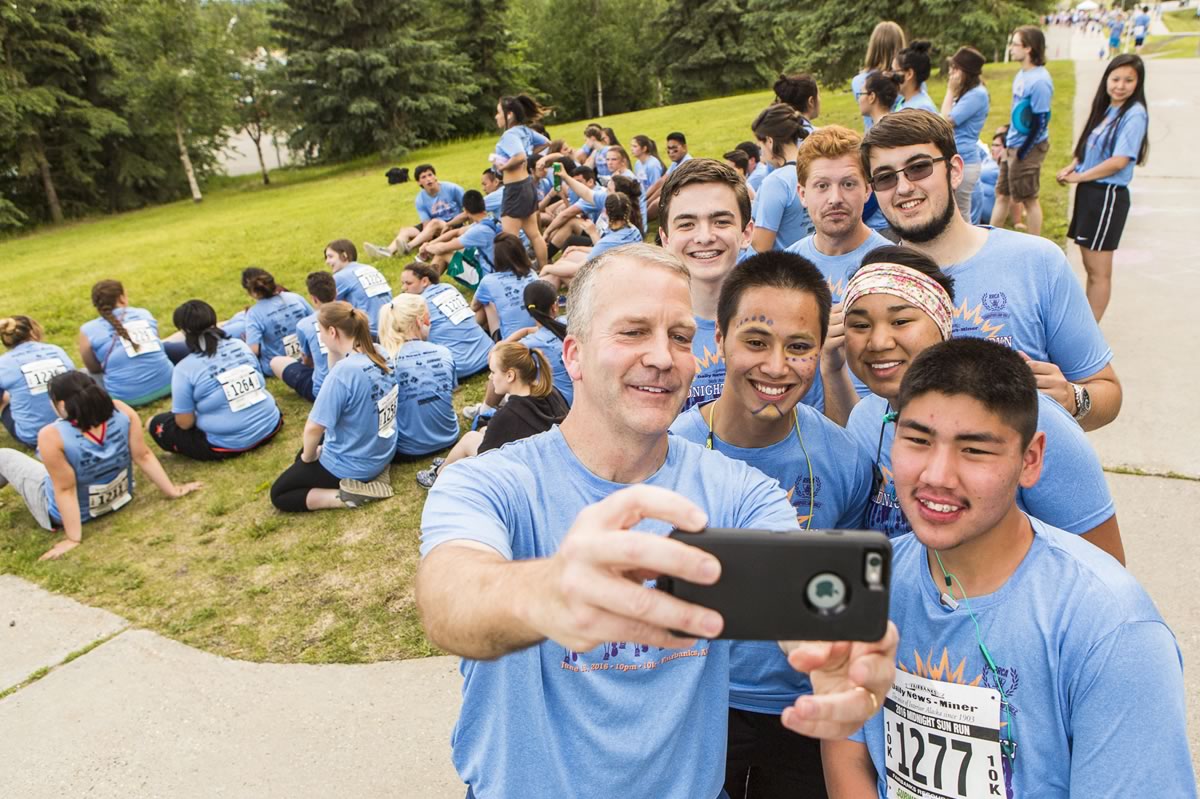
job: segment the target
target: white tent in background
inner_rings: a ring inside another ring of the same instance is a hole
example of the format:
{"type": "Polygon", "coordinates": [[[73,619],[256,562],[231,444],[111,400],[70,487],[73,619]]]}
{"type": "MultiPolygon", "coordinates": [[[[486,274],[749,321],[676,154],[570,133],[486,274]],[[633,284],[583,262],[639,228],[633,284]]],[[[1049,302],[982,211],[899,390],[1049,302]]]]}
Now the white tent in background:
{"type": "Polygon", "coordinates": [[[1093,11],[1099,9],[1100,7],[1098,3],[1091,0],[1084,0],[1077,5],[1076,5],[1075,9],[1081,11],[1093,11]]]}

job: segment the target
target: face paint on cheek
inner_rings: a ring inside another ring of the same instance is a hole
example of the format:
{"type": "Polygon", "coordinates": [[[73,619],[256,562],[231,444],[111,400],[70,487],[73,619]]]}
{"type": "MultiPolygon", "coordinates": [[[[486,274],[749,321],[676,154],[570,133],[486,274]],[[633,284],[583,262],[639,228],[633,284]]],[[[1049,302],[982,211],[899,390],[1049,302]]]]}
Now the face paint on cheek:
{"type": "Polygon", "coordinates": [[[778,406],[772,403],[767,403],[757,410],[751,410],[752,415],[758,416],[769,410],[773,411],[775,416],[780,419],[783,415],[783,413],[778,406]]]}

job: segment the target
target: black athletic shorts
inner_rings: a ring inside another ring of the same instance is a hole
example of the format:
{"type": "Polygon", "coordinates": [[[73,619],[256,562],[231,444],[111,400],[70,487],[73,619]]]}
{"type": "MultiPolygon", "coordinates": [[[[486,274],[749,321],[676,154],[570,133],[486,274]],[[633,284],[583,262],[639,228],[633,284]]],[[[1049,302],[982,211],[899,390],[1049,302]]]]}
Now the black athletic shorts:
{"type": "Polygon", "coordinates": [[[782,725],[779,715],[758,713],[729,708],[728,738],[725,789],[731,799],[782,799],[786,797],[803,797],[807,799],[827,799],[819,741],[793,732],[782,725]]]}
{"type": "Polygon", "coordinates": [[[283,426],[283,418],[282,413],[276,428],[268,435],[248,448],[235,450],[215,447],[209,442],[205,433],[196,425],[185,430],[179,427],[173,413],[167,412],[152,417],[149,432],[152,438],[161,449],[200,461],[215,461],[228,459],[257,448],[269,442],[283,426]]]}
{"type": "Polygon", "coordinates": [[[1112,251],[1117,250],[1130,207],[1130,195],[1127,187],[1095,182],[1077,183],[1074,208],[1067,236],[1081,247],[1095,251],[1112,251]]]}
{"type": "Polygon", "coordinates": [[[525,219],[535,214],[538,204],[535,186],[530,176],[520,181],[512,183],[505,183],[500,216],[521,219],[525,219]]]}

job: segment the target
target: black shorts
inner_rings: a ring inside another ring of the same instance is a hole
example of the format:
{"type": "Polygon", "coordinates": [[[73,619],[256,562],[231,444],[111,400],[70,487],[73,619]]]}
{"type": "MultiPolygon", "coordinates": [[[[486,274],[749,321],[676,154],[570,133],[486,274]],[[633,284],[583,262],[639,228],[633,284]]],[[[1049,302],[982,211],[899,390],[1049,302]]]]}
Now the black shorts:
{"type": "Polygon", "coordinates": [[[732,799],[788,797],[804,797],[808,799],[826,799],[827,795],[824,780],[819,741],[793,732],[783,726],[778,715],[751,712],[730,708],[729,715],[725,790],[732,799]]]}
{"type": "Polygon", "coordinates": [[[1127,187],[1095,182],[1085,182],[1077,185],[1074,208],[1067,236],[1081,247],[1094,251],[1113,251],[1117,249],[1130,208],[1130,195],[1127,187]]]}
{"type": "Polygon", "coordinates": [[[538,204],[535,186],[531,176],[513,183],[505,183],[501,207],[501,216],[519,219],[525,219],[535,214],[538,204]]]}
{"type": "Polygon", "coordinates": [[[284,383],[295,391],[302,398],[310,402],[315,402],[315,395],[313,389],[313,381],[314,369],[299,362],[296,362],[287,366],[283,371],[281,377],[284,383]]]}
{"type": "Polygon", "coordinates": [[[283,417],[281,413],[277,427],[268,435],[248,448],[238,450],[213,447],[208,440],[206,434],[196,425],[186,430],[179,427],[172,412],[155,415],[151,421],[149,431],[151,436],[159,447],[165,451],[179,454],[200,461],[216,461],[228,459],[257,448],[269,442],[283,426],[283,417]]]}

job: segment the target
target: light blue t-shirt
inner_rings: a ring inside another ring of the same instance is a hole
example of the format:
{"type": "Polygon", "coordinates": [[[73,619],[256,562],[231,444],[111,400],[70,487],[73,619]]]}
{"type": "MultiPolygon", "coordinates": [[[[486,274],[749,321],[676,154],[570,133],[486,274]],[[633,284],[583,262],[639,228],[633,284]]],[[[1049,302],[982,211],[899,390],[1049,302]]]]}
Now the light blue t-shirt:
{"type": "Polygon", "coordinates": [[[437,193],[431,196],[423,189],[418,192],[415,199],[415,206],[421,222],[427,222],[434,218],[448,222],[462,212],[462,206],[464,191],[461,186],[447,181],[439,181],[439,189],[437,193]]]}
{"type": "Polygon", "coordinates": [[[260,299],[247,310],[246,344],[259,346],[260,368],[264,375],[273,375],[270,365],[271,358],[278,356],[298,358],[300,353],[300,344],[295,332],[296,324],[304,317],[315,312],[307,300],[297,294],[286,291],[268,298],[260,299]]]}
{"type": "MultiPolygon", "coordinates": [[[[847,432],[814,409],[802,404],[795,408],[804,446],[794,430],[783,440],[764,448],[744,448],[731,445],[713,435],[713,448],[722,454],[753,467],[775,480],[786,492],[800,526],[805,529],[862,529],[872,477],[870,460],[847,432]]],[[[751,712],[779,714],[799,696],[813,692],[807,676],[792,669],[776,641],[736,641],[732,644],[730,674],[730,707],[751,712]]],[[[680,415],[671,426],[671,433],[705,447],[710,430],[698,406],[680,415]]]]}
{"type": "Polygon", "coordinates": [[[678,161],[673,161],[667,165],[666,174],[669,175],[681,164],[693,159],[693,156],[689,153],[685,153],[683,157],[678,161]]]}
{"type": "Polygon", "coordinates": [[[587,256],[589,260],[598,256],[610,249],[628,244],[642,242],[644,238],[642,233],[637,227],[627,224],[619,230],[607,230],[589,252],[587,256]]]}
{"type": "Polygon", "coordinates": [[[905,109],[915,109],[928,111],[935,114],[940,114],[940,110],[922,85],[919,91],[911,98],[905,98],[902,94],[898,96],[894,105],[892,111],[895,112],[905,109]]]}
{"type": "Polygon", "coordinates": [[[378,336],[378,315],[381,308],[391,303],[393,295],[389,282],[383,274],[373,266],[356,262],[352,262],[334,273],[337,300],[349,302],[352,306],[367,313],[372,336],[378,336]]]}
{"type": "MultiPolygon", "coordinates": [[[[878,247],[892,244],[886,238],[872,230],[862,244],[849,253],[833,256],[823,254],[816,247],[815,234],[810,235],[788,247],[786,251],[806,258],[817,267],[825,278],[830,290],[832,303],[836,305],[842,301],[846,286],[852,276],[860,267],[865,256],[878,247]]],[[[805,397],[808,404],[817,405],[816,398],[821,397],[819,407],[823,409],[823,380],[819,369],[815,376],[813,386],[805,397]]],[[[855,375],[851,374],[852,384],[860,397],[870,393],[868,388],[855,375]]]]}
{"type": "Polygon", "coordinates": [[[952,105],[950,117],[954,124],[955,143],[959,154],[966,164],[980,163],[979,151],[977,143],[990,109],[990,97],[986,88],[981,83],[966,92],[952,105]]]}
{"type": "Polygon", "coordinates": [[[210,446],[217,449],[237,451],[248,449],[263,440],[278,427],[281,415],[273,396],[265,387],[258,360],[241,339],[227,338],[219,341],[215,355],[210,357],[200,353],[191,353],[175,366],[172,381],[172,414],[195,414],[195,425],[206,434],[210,446]]]}
{"type": "MultiPolygon", "coordinates": [[[[1115,506],[1099,459],[1079,424],[1055,400],[1039,392],[1039,413],[1037,429],[1046,435],[1045,456],[1040,478],[1033,487],[1017,489],[1017,502],[1021,509],[1073,534],[1087,533],[1115,515],[1115,506]]],[[[846,427],[874,462],[878,452],[878,484],[873,486],[867,513],[867,527],[883,532],[892,537],[911,532],[911,527],[898,503],[891,466],[891,453],[896,431],[895,423],[882,421],[890,407],[884,398],[869,394],[854,407],[846,427]]]]}
{"type": "Polygon", "coordinates": [[[535,148],[549,143],[548,139],[536,131],[524,125],[516,125],[506,130],[499,139],[494,151],[501,160],[501,164],[522,153],[528,158],[532,158],[535,148]]]}
{"type": "Polygon", "coordinates": [[[608,166],[606,156],[609,146],[603,145],[596,150],[596,154],[593,163],[593,169],[598,182],[602,182],[602,179],[606,179],[611,176],[611,171],[608,166]]]}
{"type": "Polygon", "coordinates": [[[769,165],[762,161],[759,161],[756,166],[746,177],[746,181],[749,186],[756,194],[760,189],[762,182],[770,171],[769,165]]]}
{"type": "MultiPolygon", "coordinates": [[[[573,383],[565,367],[563,360],[563,342],[555,334],[545,327],[539,326],[537,330],[522,339],[522,343],[529,347],[538,349],[544,354],[552,367],[554,386],[563,396],[569,406],[573,401],[573,383]]],[[[566,318],[558,318],[561,323],[566,324],[566,318]]]]}
{"type": "Polygon", "coordinates": [[[536,273],[531,272],[523,277],[519,277],[512,271],[490,273],[484,276],[475,291],[474,299],[481,304],[493,304],[499,317],[501,338],[506,338],[518,329],[535,326],[535,322],[525,306],[523,295],[526,286],[538,278],[536,273]]]}
{"type": "MultiPolygon", "coordinates": [[[[1037,114],[1050,114],[1054,87],[1050,74],[1044,66],[1038,66],[1028,70],[1019,70],[1014,77],[1012,93],[1013,97],[1010,128],[1006,140],[1006,147],[1019,149],[1025,142],[1033,127],[1034,121],[1033,117],[1037,114]]],[[[1038,144],[1048,139],[1049,117],[1046,124],[1042,128],[1033,144],[1038,144]]]]}
{"type": "Polygon", "coordinates": [[[42,428],[58,419],[49,399],[48,384],[55,375],[75,370],[74,362],[61,347],[41,341],[27,341],[0,355],[0,394],[8,393],[15,430],[20,441],[30,447],[36,447],[38,434],[42,428]]]}
{"type": "Polygon", "coordinates": [[[1150,16],[1144,13],[1139,13],[1133,19],[1133,34],[1136,39],[1143,39],[1146,35],[1151,21],[1150,16]]]}
{"type": "Polygon", "coordinates": [[[1109,30],[1110,44],[1115,44],[1119,43],[1120,38],[1123,32],[1125,25],[1124,19],[1113,19],[1107,23],[1109,30]]]}
{"type": "Polygon", "coordinates": [[[408,340],[391,361],[394,379],[399,390],[396,416],[397,436],[396,451],[406,456],[420,456],[452,446],[458,440],[459,426],[453,404],[453,391],[458,385],[452,355],[446,347],[421,340],[408,340]]]}
{"type": "Polygon", "coordinates": [[[1133,103],[1116,128],[1115,138],[1112,134],[1112,126],[1120,108],[1110,106],[1100,124],[1089,133],[1083,162],[1076,167],[1076,172],[1084,172],[1115,156],[1123,156],[1130,159],[1126,166],[1114,174],[1095,182],[1128,187],[1133,177],[1134,167],[1148,126],[1148,115],[1145,107],[1140,103],[1133,103]]]}
{"type": "Polygon", "coordinates": [[[1026,353],[1034,360],[1056,363],[1068,381],[1078,381],[1096,374],[1112,360],[1112,353],[1090,310],[1080,281],[1072,273],[1067,258],[1057,244],[1041,237],[1013,231],[989,228],[987,242],[972,258],[942,269],[954,279],[956,303],[953,324],[953,336],[986,338],[1026,353]]]}
{"type": "Polygon", "coordinates": [[[245,340],[246,330],[246,310],[243,309],[238,311],[223,324],[221,328],[229,337],[245,340]]]}
{"type": "Polygon", "coordinates": [[[773,249],[782,250],[813,232],[814,227],[808,213],[798,198],[796,167],[794,163],[789,163],[771,172],[764,178],[755,198],[754,226],[777,234],[773,249]]]}
{"type": "MultiPolygon", "coordinates": [[[[1006,759],[987,796],[1051,799],[1074,797],[1167,796],[1190,799],[1197,796],[1186,731],[1186,705],[1180,652],[1174,637],[1143,588],[1120,564],[1097,547],[1032,518],[1035,536],[1028,553],[1004,585],[990,595],[968,598],[980,633],[963,602],[953,611],[939,599],[945,585],[931,577],[926,549],[911,535],[893,541],[890,616],[902,633],[896,669],[930,680],[1004,690],[1010,706],[1016,750],[1015,765],[1006,759]],[[983,638],[997,671],[985,664],[977,635],[983,638]]],[[[882,710],[851,738],[865,742],[879,779],[879,797],[886,796],[885,758],[888,732],[906,735],[904,755],[893,738],[893,754],[908,769],[915,768],[928,786],[940,769],[945,794],[953,797],[965,751],[985,745],[952,724],[944,735],[911,728],[927,720],[887,716],[897,697],[889,695],[882,710]],[[918,737],[926,755],[918,765],[918,737]]],[[[993,725],[1007,722],[993,693],[994,713],[988,721],[993,725]]]]}
{"type": "Polygon", "coordinates": [[[446,283],[438,283],[425,289],[421,296],[425,301],[430,315],[431,325],[429,341],[446,346],[451,352],[455,365],[457,378],[461,380],[487,368],[489,356],[493,342],[478,324],[468,302],[454,286],[446,283]]]}
{"type": "Polygon", "coordinates": [[[502,230],[501,223],[497,219],[489,217],[473,223],[459,236],[458,241],[464,248],[474,248],[480,268],[486,275],[494,270],[494,244],[495,238],[502,230]]]}
{"type": "Polygon", "coordinates": [[[652,156],[643,161],[637,161],[634,165],[634,169],[636,176],[642,187],[642,195],[644,196],[649,190],[664,174],[664,167],[658,159],[652,156]]]}
{"type": "Polygon", "coordinates": [[[330,473],[341,479],[370,480],[379,474],[391,461],[396,452],[398,387],[392,375],[377,365],[364,353],[354,352],[337,362],[329,372],[308,416],[309,420],[326,428],[318,462],[330,473]]]}
{"type": "Polygon", "coordinates": [[[499,221],[501,217],[501,211],[503,203],[504,186],[501,187],[485,195],[484,200],[485,209],[495,220],[499,221]]]}
{"type": "Polygon", "coordinates": [[[709,402],[720,397],[722,392],[726,369],[723,353],[717,345],[715,336],[717,325],[716,320],[709,320],[694,316],[697,327],[692,343],[692,351],[695,361],[695,373],[688,397],[683,407],[684,412],[697,405],[709,402]]]}
{"type": "Polygon", "coordinates": [[[315,312],[305,317],[297,323],[296,332],[300,342],[301,354],[309,358],[313,362],[312,391],[314,398],[318,395],[322,384],[329,370],[328,350],[320,341],[318,333],[321,328],[315,312]]]}
{"type": "Polygon", "coordinates": [[[553,181],[551,177],[547,176],[535,181],[535,188],[537,199],[539,203],[549,194],[553,191],[553,181]]]}
{"type": "MultiPolygon", "coordinates": [[[[454,763],[459,774],[478,797],[569,797],[602,793],[623,780],[633,780],[638,795],[663,799],[711,799],[721,793],[725,772],[726,722],[729,685],[729,643],[702,640],[688,650],[670,650],[613,640],[586,652],[575,652],[548,640],[492,661],[463,660],[463,704],[452,739],[454,763]]],[[[505,559],[520,560],[553,556],[580,511],[625,486],[596,477],[577,459],[558,427],[443,468],[426,501],[422,517],[421,556],[448,540],[471,540],[490,546],[505,559]]],[[[713,527],[796,529],[795,512],[777,483],[743,464],[670,435],[664,464],[644,483],[676,491],[705,509],[713,527]]],[[[671,525],[646,519],[634,528],[647,534],[666,535],[671,525]]]]}
{"type": "Polygon", "coordinates": [[[172,364],[165,353],[159,338],[157,322],[148,310],[132,307],[113,309],[113,315],[119,320],[133,342],[119,336],[110,323],[102,318],[93,319],[82,326],[81,331],[88,340],[94,354],[102,366],[105,390],[114,398],[127,401],[147,396],[171,385],[172,364]]]}

